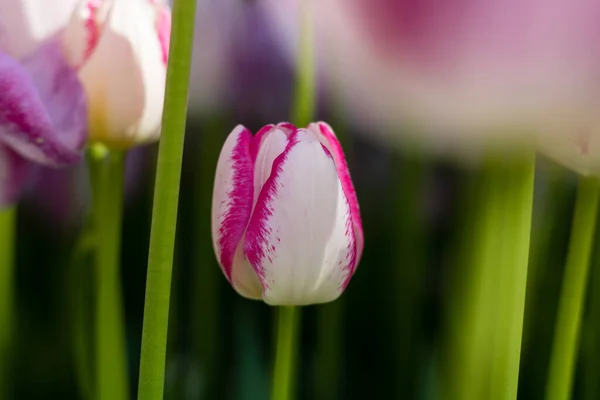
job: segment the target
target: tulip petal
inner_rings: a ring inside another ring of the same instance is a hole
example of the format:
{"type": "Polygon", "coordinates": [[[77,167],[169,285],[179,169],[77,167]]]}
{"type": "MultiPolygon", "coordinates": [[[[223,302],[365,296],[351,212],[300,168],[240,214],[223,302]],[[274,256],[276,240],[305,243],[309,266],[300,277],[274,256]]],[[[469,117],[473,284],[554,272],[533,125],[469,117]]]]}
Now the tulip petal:
{"type": "Polygon", "coordinates": [[[345,194],[349,202],[357,245],[358,260],[360,259],[364,246],[364,237],[358,200],[342,147],[337,138],[332,128],[325,122],[312,123],[308,128],[319,137],[331,153],[334,159],[341,184],[345,194]]]}
{"type": "Polygon", "coordinates": [[[65,52],[72,66],[79,67],[79,75],[88,97],[91,123],[90,140],[101,142],[113,148],[123,149],[156,140],[159,135],[163,104],[168,46],[165,41],[168,36],[170,13],[164,3],[147,0],[109,1],[98,2],[89,0],[83,2],[73,15],[63,38],[65,52]],[[94,11],[91,15],[86,7],[91,4],[94,11]]]}
{"type": "Polygon", "coordinates": [[[261,188],[271,174],[273,162],[286,148],[288,143],[288,136],[281,130],[277,128],[273,128],[267,133],[260,136],[258,135],[253,139],[261,141],[260,147],[256,159],[254,167],[254,203],[257,199],[261,188]]]}
{"type": "Polygon", "coordinates": [[[274,161],[271,174],[261,191],[247,230],[244,249],[263,286],[263,300],[270,305],[305,305],[332,301],[341,294],[356,264],[356,247],[349,204],[344,194],[332,156],[313,133],[306,130],[299,130],[292,134],[285,151],[274,161]]]}
{"type": "Polygon", "coordinates": [[[32,171],[32,164],[10,149],[0,143],[0,209],[16,202],[24,187],[28,182],[28,178],[32,171]]]}
{"type": "Polygon", "coordinates": [[[84,92],[74,71],[67,65],[57,42],[52,41],[42,47],[30,57],[24,60],[22,65],[7,55],[0,53],[0,140],[26,158],[38,163],[50,166],[60,166],[78,162],[87,134],[87,118],[84,92]]]}
{"type": "Polygon", "coordinates": [[[253,165],[250,153],[250,145],[253,139],[250,131],[241,125],[236,127],[227,139],[220,154],[216,172],[212,206],[212,230],[213,246],[220,265],[224,273],[232,285],[242,296],[250,298],[260,298],[262,290],[259,280],[244,255],[242,249],[243,240],[247,225],[251,215],[253,198],[253,165]]]}
{"type": "Polygon", "coordinates": [[[78,0],[24,0],[8,1],[0,1],[0,50],[5,52],[14,58],[19,59],[32,53],[38,48],[41,43],[56,34],[67,22],[78,0]]]}

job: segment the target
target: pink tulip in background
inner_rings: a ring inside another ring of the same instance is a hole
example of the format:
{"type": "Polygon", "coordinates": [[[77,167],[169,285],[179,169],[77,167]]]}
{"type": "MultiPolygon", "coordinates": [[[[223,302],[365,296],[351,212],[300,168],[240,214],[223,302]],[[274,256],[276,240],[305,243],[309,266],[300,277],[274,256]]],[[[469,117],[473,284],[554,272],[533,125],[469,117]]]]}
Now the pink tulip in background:
{"type": "Polygon", "coordinates": [[[76,163],[80,158],[87,135],[87,116],[85,95],[76,74],[66,62],[57,37],[64,28],[75,5],[73,1],[64,0],[49,2],[42,0],[30,0],[24,1],[2,0],[0,4],[0,207],[14,203],[27,184],[32,163],[55,167],[76,163]]]}
{"type": "Polygon", "coordinates": [[[327,302],[335,299],[343,292],[354,272],[362,254],[364,242],[358,203],[342,149],[333,131],[326,123],[312,123],[307,129],[298,129],[287,123],[265,126],[254,136],[243,126],[236,127],[226,141],[219,157],[214,188],[212,217],[213,245],[221,268],[236,291],[245,297],[263,300],[270,305],[303,305],[327,302]]]}
{"type": "MultiPolygon", "coordinates": [[[[548,131],[559,132],[562,143],[575,141],[580,132],[590,131],[597,120],[600,107],[600,47],[596,44],[600,33],[600,2],[584,0],[518,0],[460,1],[408,0],[330,0],[311,3],[321,71],[332,88],[341,92],[338,98],[348,106],[355,121],[369,126],[369,132],[380,131],[396,136],[399,126],[412,126],[416,137],[433,146],[468,147],[481,138],[491,138],[494,144],[523,138],[528,134],[546,135],[548,131]],[[426,136],[435,133],[434,140],[426,136]]],[[[299,0],[263,0],[262,4],[281,33],[279,36],[292,55],[297,33],[299,0]]]]}

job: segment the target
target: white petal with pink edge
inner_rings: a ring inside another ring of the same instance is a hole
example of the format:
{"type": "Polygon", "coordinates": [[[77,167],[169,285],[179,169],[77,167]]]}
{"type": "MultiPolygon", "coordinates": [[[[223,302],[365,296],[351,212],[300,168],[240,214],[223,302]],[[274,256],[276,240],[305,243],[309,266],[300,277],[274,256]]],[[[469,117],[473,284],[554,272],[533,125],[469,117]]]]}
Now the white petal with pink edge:
{"type": "Polygon", "coordinates": [[[357,245],[357,261],[361,257],[364,246],[364,237],[358,200],[350,174],[342,147],[337,138],[331,126],[324,122],[320,122],[310,124],[308,129],[315,134],[331,153],[334,159],[343,190],[349,202],[357,245]]]}
{"type": "Polygon", "coordinates": [[[260,298],[262,290],[261,284],[242,251],[241,246],[252,209],[253,195],[253,165],[250,154],[250,145],[253,139],[250,131],[239,124],[232,132],[227,139],[220,153],[216,171],[212,205],[212,232],[213,246],[219,263],[224,273],[233,286],[242,296],[252,298],[260,298]]]}
{"type": "Polygon", "coordinates": [[[160,131],[166,73],[166,53],[168,46],[164,41],[168,33],[168,8],[161,2],[149,0],[88,0],[82,2],[83,6],[73,16],[63,39],[65,51],[73,66],[79,68],[79,75],[87,92],[91,122],[91,140],[102,142],[113,148],[125,148],[156,140],[160,131]]]}
{"type": "Polygon", "coordinates": [[[248,227],[244,246],[247,257],[256,271],[263,286],[263,300],[270,305],[304,305],[328,302],[335,299],[341,294],[351,275],[356,261],[356,247],[348,202],[345,196],[331,155],[310,131],[300,130],[291,135],[287,149],[274,161],[271,175],[263,187],[248,227]]]}

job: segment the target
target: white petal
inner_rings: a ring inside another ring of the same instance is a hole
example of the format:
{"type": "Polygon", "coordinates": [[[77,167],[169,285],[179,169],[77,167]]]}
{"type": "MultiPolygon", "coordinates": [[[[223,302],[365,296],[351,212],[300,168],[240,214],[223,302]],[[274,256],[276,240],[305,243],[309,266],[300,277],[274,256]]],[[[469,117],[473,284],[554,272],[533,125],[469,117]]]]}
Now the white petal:
{"type": "Polygon", "coordinates": [[[92,21],[81,10],[74,14],[64,39],[65,51],[75,66],[80,67],[79,74],[87,93],[90,112],[90,140],[102,142],[114,148],[125,148],[157,139],[161,120],[166,74],[166,60],[165,53],[168,49],[164,42],[164,29],[159,24],[164,18],[165,9],[163,4],[148,0],[105,0],[92,21]],[[93,49],[84,49],[82,60],[82,47],[81,40],[83,29],[92,22],[96,24],[99,35],[93,49]]]}
{"type": "Polygon", "coordinates": [[[219,157],[215,179],[212,207],[212,234],[213,246],[220,265],[225,275],[239,293],[243,296],[251,298],[260,298],[262,290],[261,284],[241,249],[246,228],[251,215],[253,196],[253,168],[250,154],[251,132],[242,126],[237,126],[227,139],[219,157]]]}
{"type": "Polygon", "coordinates": [[[15,58],[19,59],[34,52],[42,42],[48,39],[66,26],[70,16],[79,0],[5,0],[0,2],[0,49],[15,58]]]}
{"type": "Polygon", "coordinates": [[[338,297],[345,287],[356,262],[356,249],[349,207],[341,186],[331,154],[323,146],[311,132],[300,130],[291,136],[289,146],[274,162],[271,175],[263,187],[247,230],[244,248],[247,256],[263,284],[263,300],[272,305],[304,305],[331,301],[338,297]]]}
{"type": "Polygon", "coordinates": [[[255,190],[254,197],[254,203],[256,203],[260,190],[270,175],[273,163],[276,157],[283,153],[288,143],[288,136],[281,130],[274,127],[271,131],[265,134],[261,141],[254,167],[254,186],[255,190]]]}

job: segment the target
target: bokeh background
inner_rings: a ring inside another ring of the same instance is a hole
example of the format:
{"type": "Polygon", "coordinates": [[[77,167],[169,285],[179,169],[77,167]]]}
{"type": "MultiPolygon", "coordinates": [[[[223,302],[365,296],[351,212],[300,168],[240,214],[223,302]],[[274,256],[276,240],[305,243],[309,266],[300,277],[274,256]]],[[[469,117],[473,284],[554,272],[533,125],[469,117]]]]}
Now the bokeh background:
{"type": "MultiPolygon", "coordinates": [[[[339,106],[336,95],[319,82],[317,119],[330,122],[343,143],[361,206],[366,242],[363,259],[345,294],[328,305],[303,308],[298,399],[440,399],[440,362],[449,315],[448,305],[465,272],[460,251],[469,251],[462,235],[469,222],[474,187],[481,178],[477,167],[403,143],[382,141],[378,129],[409,130],[410,126],[383,127],[355,123],[360,117],[339,106]]],[[[216,399],[259,400],[268,398],[273,350],[273,309],[265,304],[240,298],[228,284],[217,265],[211,244],[210,213],[213,180],[217,157],[226,135],[240,122],[255,131],[263,125],[288,120],[295,78],[293,65],[256,0],[199,0],[189,114],[184,160],[172,291],[165,399],[216,399]]],[[[93,308],[93,267],[78,238],[86,221],[89,204],[89,185],[84,164],[73,169],[58,171],[39,170],[37,180],[19,206],[15,285],[16,307],[11,399],[83,399],[91,390],[91,372],[85,367],[91,355],[91,323],[93,308]]],[[[576,176],[540,156],[537,163],[533,231],[519,389],[520,399],[543,398],[574,199],[576,176]]],[[[129,152],[122,257],[122,274],[131,380],[135,391],[139,359],[156,145],[129,152]]],[[[594,257],[573,398],[600,399],[598,372],[600,360],[600,255],[594,257]]]]}

